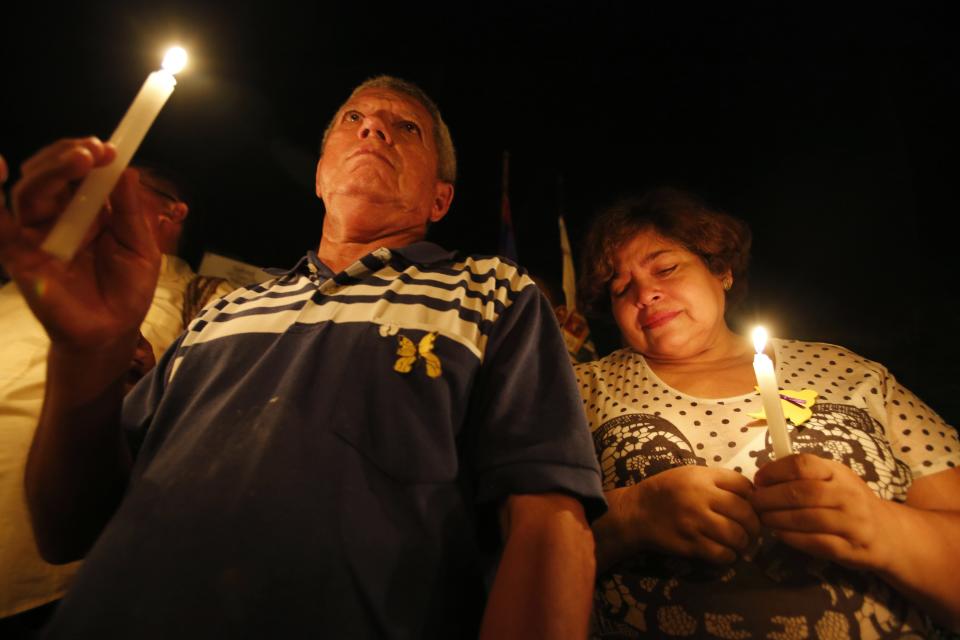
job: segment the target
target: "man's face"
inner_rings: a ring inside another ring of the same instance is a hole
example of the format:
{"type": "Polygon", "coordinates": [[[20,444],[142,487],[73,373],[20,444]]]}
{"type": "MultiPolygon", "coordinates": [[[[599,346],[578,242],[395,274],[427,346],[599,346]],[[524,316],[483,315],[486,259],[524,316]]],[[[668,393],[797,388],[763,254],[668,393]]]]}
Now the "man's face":
{"type": "Polygon", "coordinates": [[[184,221],[189,208],[175,195],[174,190],[162,180],[158,180],[147,172],[141,172],[139,196],[142,209],[155,233],[159,247],[164,253],[175,254],[184,221]]]}
{"type": "Polygon", "coordinates": [[[325,202],[328,216],[339,217],[335,222],[345,228],[351,236],[373,238],[393,233],[421,228],[445,216],[452,199],[453,186],[437,179],[437,152],[434,141],[433,123],[428,111],[414,99],[386,89],[368,89],[355,94],[339,110],[317,167],[316,194],[325,202]],[[348,201],[365,203],[393,212],[386,216],[363,216],[361,207],[339,205],[348,201]]]}

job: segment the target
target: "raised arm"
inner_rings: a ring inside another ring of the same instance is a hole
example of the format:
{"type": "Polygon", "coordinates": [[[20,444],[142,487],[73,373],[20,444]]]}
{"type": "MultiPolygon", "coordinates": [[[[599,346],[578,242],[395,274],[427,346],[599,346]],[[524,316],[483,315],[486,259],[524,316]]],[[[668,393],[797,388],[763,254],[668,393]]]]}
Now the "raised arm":
{"type": "Polygon", "coordinates": [[[40,151],[22,166],[22,175],[12,192],[13,213],[0,211],[0,260],[51,338],[44,405],[27,463],[25,482],[27,499],[39,548],[49,562],[65,562],[83,556],[113,512],[125,488],[130,464],[119,426],[119,412],[123,391],[123,380],[137,345],[139,326],[149,306],[158,276],[160,254],[151,228],[139,209],[136,172],[128,171],[121,178],[107,206],[87,236],[83,248],[70,263],[64,263],[39,248],[45,236],[67,204],[75,184],[96,167],[112,162],[115,151],[95,138],[62,140],[40,151]]]}
{"type": "Polygon", "coordinates": [[[585,638],[587,634],[595,573],[593,538],[579,500],[561,494],[510,495],[501,512],[502,527],[505,537],[504,549],[487,605],[481,629],[481,638],[502,639],[585,638]]]}

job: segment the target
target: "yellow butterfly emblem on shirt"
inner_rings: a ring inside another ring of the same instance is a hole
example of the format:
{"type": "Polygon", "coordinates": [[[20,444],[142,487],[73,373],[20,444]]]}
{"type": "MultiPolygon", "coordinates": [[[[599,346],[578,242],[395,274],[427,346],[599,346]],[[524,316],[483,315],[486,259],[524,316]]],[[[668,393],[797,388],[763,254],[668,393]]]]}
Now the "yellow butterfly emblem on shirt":
{"type": "Polygon", "coordinates": [[[398,336],[399,344],[396,353],[399,356],[393,367],[395,371],[402,373],[410,373],[419,356],[423,361],[426,367],[427,375],[432,378],[440,377],[442,370],[441,361],[433,351],[438,332],[432,332],[424,335],[415,347],[413,341],[402,335],[398,336]]]}
{"type": "MultiPolygon", "coordinates": [[[[780,391],[781,404],[785,418],[789,420],[794,426],[798,426],[809,419],[812,415],[811,407],[813,406],[818,395],[816,391],[805,389],[799,391],[784,389],[780,391]]],[[[760,420],[766,420],[765,412],[762,409],[758,412],[746,414],[752,418],[760,420]]]]}

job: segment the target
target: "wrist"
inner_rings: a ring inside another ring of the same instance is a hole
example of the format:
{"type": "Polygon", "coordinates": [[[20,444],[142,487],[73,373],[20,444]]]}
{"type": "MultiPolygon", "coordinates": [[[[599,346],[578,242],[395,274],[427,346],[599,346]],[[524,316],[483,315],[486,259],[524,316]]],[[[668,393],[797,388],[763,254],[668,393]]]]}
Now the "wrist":
{"type": "Polygon", "coordinates": [[[906,556],[903,552],[903,541],[910,539],[907,532],[910,527],[908,521],[914,517],[913,510],[908,506],[878,498],[880,512],[878,519],[878,538],[872,563],[871,569],[877,576],[886,581],[894,580],[905,571],[911,571],[910,562],[904,563],[906,556]]]}
{"type": "Polygon", "coordinates": [[[48,387],[57,390],[62,398],[67,399],[74,398],[81,401],[99,394],[125,376],[133,359],[139,336],[139,328],[102,342],[95,347],[79,347],[58,342],[52,342],[48,353],[47,368],[48,387]]]}
{"type": "Polygon", "coordinates": [[[605,495],[608,502],[608,512],[594,524],[598,556],[598,569],[603,569],[632,556],[647,548],[649,542],[646,538],[650,521],[643,506],[641,496],[643,490],[641,484],[610,490],[605,495]]]}

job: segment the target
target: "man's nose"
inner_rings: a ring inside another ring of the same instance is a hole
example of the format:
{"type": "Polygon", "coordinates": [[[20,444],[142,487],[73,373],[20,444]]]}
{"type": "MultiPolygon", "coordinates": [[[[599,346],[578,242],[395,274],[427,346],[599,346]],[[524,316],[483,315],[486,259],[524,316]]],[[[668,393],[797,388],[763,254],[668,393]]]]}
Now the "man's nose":
{"type": "Polygon", "coordinates": [[[379,118],[375,116],[366,116],[359,130],[358,134],[361,139],[365,139],[372,136],[376,137],[388,144],[392,142],[388,129],[383,121],[379,118]]]}

